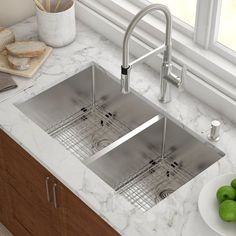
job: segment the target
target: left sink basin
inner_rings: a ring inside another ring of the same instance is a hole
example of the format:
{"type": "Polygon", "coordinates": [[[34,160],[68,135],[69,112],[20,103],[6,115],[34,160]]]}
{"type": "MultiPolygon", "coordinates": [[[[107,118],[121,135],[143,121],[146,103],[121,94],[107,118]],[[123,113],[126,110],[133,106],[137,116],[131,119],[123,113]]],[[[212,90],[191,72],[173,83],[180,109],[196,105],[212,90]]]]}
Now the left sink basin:
{"type": "Polygon", "coordinates": [[[96,65],[92,65],[83,71],[47,90],[27,101],[16,105],[23,113],[54,138],[58,140],[64,147],[85,162],[89,161],[89,157],[123,137],[130,133],[141,125],[147,122],[146,127],[148,126],[148,121],[157,115],[157,111],[150,105],[132,92],[128,95],[122,95],[120,91],[120,85],[116,79],[102,68],[96,65]]]}

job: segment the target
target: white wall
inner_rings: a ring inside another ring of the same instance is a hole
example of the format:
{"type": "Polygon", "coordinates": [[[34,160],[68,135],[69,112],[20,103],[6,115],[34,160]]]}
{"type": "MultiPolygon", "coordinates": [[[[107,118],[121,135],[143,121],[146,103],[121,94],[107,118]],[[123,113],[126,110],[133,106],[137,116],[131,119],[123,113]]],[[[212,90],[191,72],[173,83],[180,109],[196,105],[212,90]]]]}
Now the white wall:
{"type": "Polygon", "coordinates": [[[33,15],[34,13],[34,5],[33,0],[0,0],[0,26],[9,26],[21,21],[26,18],[33,15]]]}

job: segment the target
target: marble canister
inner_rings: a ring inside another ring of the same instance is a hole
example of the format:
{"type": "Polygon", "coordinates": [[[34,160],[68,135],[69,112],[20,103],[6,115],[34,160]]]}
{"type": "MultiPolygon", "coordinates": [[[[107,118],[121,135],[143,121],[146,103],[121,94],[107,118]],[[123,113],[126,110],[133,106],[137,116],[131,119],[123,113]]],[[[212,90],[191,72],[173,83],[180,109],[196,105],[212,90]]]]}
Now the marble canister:
{"type": "Polygon", "coordinates": [[[36,11],[38,27],[38,31],[39,39],[44,42],[48,45],[54,47],[62,47],[67,45],[73,42],[75,38],[76,34],[76,30],[75,9],[75,2],[72,0],[63,0],[66,1],[71,1],[71,6],[67,9],[63,11],[57,12],[49,12],[43,11],[36,7],[36,11]]]}

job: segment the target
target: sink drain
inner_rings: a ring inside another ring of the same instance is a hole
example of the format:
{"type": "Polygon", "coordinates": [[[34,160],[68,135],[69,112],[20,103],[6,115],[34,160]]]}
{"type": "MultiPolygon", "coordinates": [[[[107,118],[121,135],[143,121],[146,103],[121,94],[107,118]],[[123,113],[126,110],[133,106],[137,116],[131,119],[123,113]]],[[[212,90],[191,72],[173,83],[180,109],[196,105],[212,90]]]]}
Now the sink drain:
{"type": "Polygon", "coordinates": [[[174,190],[170,189],[166,189],[164,190],[159,193],[159,197],[162,199],[164,199],[170,195],[170,194],[174,192],[174,190]]]}
{"type": "Polygon", "coordinates": [[[104,148],[110,144],[112,142],[109,140],[104,138],[104,139],[97,140],[92,144],[94,144],[93,148],[97,149],[95,150],[100,150],[104,148]]]}
{"type": "Polygon", "coordinates": [[[92,138],[91,142],[93,151],[96,152],[104,148],[110,144],[111,144],[111,140],[107,139],[109,138],[101,137],[100,133],[96,134],[95,133],[92,137],[92,138]]]}

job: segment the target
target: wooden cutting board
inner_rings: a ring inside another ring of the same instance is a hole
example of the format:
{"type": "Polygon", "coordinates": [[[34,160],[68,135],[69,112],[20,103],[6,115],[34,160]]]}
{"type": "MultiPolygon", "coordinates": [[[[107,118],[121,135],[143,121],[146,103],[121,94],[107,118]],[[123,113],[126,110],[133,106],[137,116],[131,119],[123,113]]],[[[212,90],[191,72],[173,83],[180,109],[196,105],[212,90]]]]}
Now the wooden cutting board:
{"type": "Polygon", "coordinates": [[[20,76],[28,78],[32,78],[41,66],[46,60],[48,58],[52,51],[52,48],[50,47],[46,47],[46,49],[43,55],[39,57],[33,58],[31,59],[30,64],[30,68],[27,70],[22,71],[16,70],[11,68],[8,63],[7,56],[0,54],[0,71],[3,72],[18,76],[20,76]]]}

